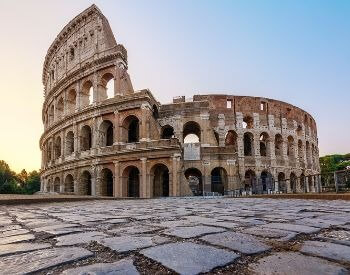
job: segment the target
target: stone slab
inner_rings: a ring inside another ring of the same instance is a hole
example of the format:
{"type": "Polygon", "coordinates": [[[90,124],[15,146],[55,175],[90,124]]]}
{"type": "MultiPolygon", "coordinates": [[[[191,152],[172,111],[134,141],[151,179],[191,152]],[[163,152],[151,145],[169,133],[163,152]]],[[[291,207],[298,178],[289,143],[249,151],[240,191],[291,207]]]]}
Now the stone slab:
{"type": "Polygon", "coordinates": [[[131,259],[124,259],[114,263],[100,263],[69,269],[61,273],[63,275],[88,275],[86,274],[95,275],[138,275],[139,273],[135,266],[133,264],[133,260],[131,259]]]}
{"type": "Polygon", "coordinates": [[[117,237],[107,238],[100,240],[99,243],[115,251],[120,252],[126,252],[135,250],[143,248],[165,243],[165,242],[169,241],[168,239],[163,237],[157,236],[120,236],[122,237],[117,237]]]}
{"type": "Polygon", "coordinates": [[[319,235],[319,237],[325,240],[341,244],[350,246],[350,231],[341,230],[337,230],[337,231],[326,232],[322,234],[319,235]]]}
{"type": "Polygon", "coordinates": [[[270,275],[274,274],[283,275],[316,275],[320,274],[325,275],[343,274],[343,275],[347,274],[347,270],[343,267],[339,265],[320,258],[305,256],[299,253],[289,252],[279,252],[266,257],[262,258],[256,263],[249,265],[249,269],[253,274],[270,275]]]}
{"type": "Polygon", "coordinates": [[[15,243],[24,241],[33,240],[35,239],[35,236],[32,234],[24,234],[22,235],[18,235],[14,236],[4,237],[0,238],[0,245],[5,244],[15,243]]]}
{"type": "Polygon", "coordinates": [[[293,224],[287,223],[270,223],[265,225],[262,227],[269,228],[279,229],[283,230],[296,232],[301,233],[305,233],[309,234],[312,233],[316,233],[321,230],[320,229],[320,228],[313,227],[302,225],[293,224]]]}
{"type": "Polygon", "coordinates": [[[266,251],[270,249],[270,246],[267,245],[253,236],[237,232],[225,232],[221,233],[215,234],[205,236],[200,239],[203,240],[211,244],[216,245],[222,246],[246,254],[254,254],[266,251]]]}
{"type": "Polygon", "coordinates": [[[159,228],[151,226],[143,225],[134,225],[130,226],[127,226],[114,229],[108,231],[109,233],[120,234],[132,234],[130,235],[136,234],[140,234],[145,233],[152,232],[159,229],[159,228]]]}
{"type": "Polygon", "coordinates": [[[216,233],[223,232],[226,230],[225,229],[214,227],[197,225],[199,226],[185,227],[177,227],[173,229],[169,229],[163,233],[165,234],[182,238],[191,238],[211,233],[216,233]]]}
{"type": "Polygon", "coordinates": [[[25,229],[16,229],[14,230],[9,230],[1,233],[1,236],[4,237],[8,237],[12,236],[21,235],[29,233],[29,231],[25,229]]]}
{"type": "Polygon", "coordinates": [[[26,242],[28,243],[17,243],[2,245],[0,245],[0,256],[4,256],[16,253],[22,252],[26,252],[33,251],[37,250],[51,247],[51,245],[47,243],[32,243],[26,242]]]}
{"type": "Polygon", "coordinates": [[[153,260],[160,263],[170,269],[171,269],[180,274],[189,275],[196,274],[204,272],[208,272],[214,268],[227,265],[240,256],[235,253],[212,247],[188,242],[183,243],[174,243],[166,244],[142,250],[140,253],[153,260]]]}
{"type": "Polygon", "coordinates": [[[88,243],[92,241],[98,241],[109,236],[101,232],[95,231],[89,231],[91,232],[86,232],[73,234],[63,235],[65,236],[56,237],[55,240],[57,241],[56,246],[61,246],[74,245],[84,243],[88,243]]]}
{"type": "Polygon", "coordinates": [[[331,226],[339,225],[343,224],[343,222],[337,221],[327,220],[316,218],[303,218],[305,219],[300,219],[295,221],[295,224],[297,224],[309,226],[323,228],[328,228],[331,226]]]}
{"type": "Polygon", "coordinates": [[[332,243],[328,242],[312,241],[306,241],[301,248],[300,251],[304,253],[329,259],[350,263],[350,247],[348,246],[332,243]]]}
{"type": "Polygon", "coordinates": [[[267,228],[261,227],[253,227],[249,228],[245,228],[243,231],[244,233],[262,237],[266,238],[277,239],[281,241],[288,241],[295,237],[298,233],[296,232],[287,231],[278,229],[267,228]]]}
{"type": "Polygon", "coordinates": [[[35,251],[26,253],[7,256],[0,258],[0,269],[3,274],[12,274],[10,275],[24,274],[38,272],[48,268],[86,258],[93,255],[93,253],[83,248],[77,247],[72,247],[70,248],[56,248],[40,250],[35,251]]]}

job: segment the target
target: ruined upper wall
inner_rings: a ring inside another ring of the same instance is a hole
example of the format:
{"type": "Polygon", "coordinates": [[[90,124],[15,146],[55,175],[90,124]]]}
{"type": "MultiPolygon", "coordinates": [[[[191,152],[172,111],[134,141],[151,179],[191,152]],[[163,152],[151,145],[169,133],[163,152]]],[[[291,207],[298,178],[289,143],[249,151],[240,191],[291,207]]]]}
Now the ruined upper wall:
{"type": "Polygon", "coordinates": [[[117,44],[107,19],[94,4],[77,16],[66,25],[56,38],[50,47],[45,58],[42,79],[45,89],[46,96],[55,86],[59,82],[77,69],[87,64],[97,58],[101,58],[106,51],[115,48],[115,52],[119,52],[126,65],[127,61],[127,53],[125,49],[122,45],[117,44]]]}
{"type": "Polygon", "coordinates": [[[178,115],[186,113],[190,115],[197,115],[202,112],[208,112],[211,117],[211,121],[215,122],[219,114],[224,114],[227,121],[236,121],[235,116],[240,112],[244,117],[249,116],[253,118],[254,114],[258,114],[261,126],[267,126],[271,121],[271,117],[273,117],[275,126],[281,128],[283,123],[286,123],[285,127],[292,130],[293,129],[304,126],[308,135],[308,127],[312,131],[314,136],[317,136],[317,129],[316,122],[310,114],[303,110],[295,106],[288,103],[268,98],[260,97],[210,94],[212,95],[194,95],[192,101],[186,101],[185,97],[180,97],[174,98],[173,104],[162,105],[160,111],[161,116],[165,117],[177,114],[178,115]]]}

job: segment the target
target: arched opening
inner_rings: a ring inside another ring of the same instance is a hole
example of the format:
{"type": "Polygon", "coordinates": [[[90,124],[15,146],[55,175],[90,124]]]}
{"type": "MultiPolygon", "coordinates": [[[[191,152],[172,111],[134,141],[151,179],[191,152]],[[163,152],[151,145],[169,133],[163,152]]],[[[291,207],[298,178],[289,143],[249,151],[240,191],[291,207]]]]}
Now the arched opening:
{"type": "Polygon", "coordinates": [[[252,191],[256,189],[256,176],[255,172],[249,169],[245,172],[244,189],[246,191],[252,191]]]}
{"type": "Polygon", "coordinates": [[[217,167],[213,169],[211,173],[211,191],[219,194],[224,195],[226,189],[227,190],[228,188],[227,177],[227,173],[225,169],[221,167],[217,167]]]}
{"type": "Polygon", "coordinates": [[[66,101],[67,103],[67,109],[68,113],[74,113],[76,106],[76,99],[77,95],[75,90],[73,88],[72,90],[68,90],[70,91],[68,92],[66,101]]]}
{"type": "Polygon", "coordinates": [[[159,113],[158,109],[156,105],[153,105],[152,110],[152,114],[154,118],[154,119],[158,119],[159,117],[159,113]]]}
{"type": "Polygon", "coordinates": [[[85,107],[91,105],[93,101],[93,85],[91,81],[87,81],[83,84],[81,92],[81,103],[82,107],[85,107]]]}
{"type": "Polygon", "coordinates": [[[70,174],[68,174],[65,179],[65,183],[64,185],[66,194],[67,193],[73,193],[74,191],[74,180],[72,175],[70,174]]]}
{"type": "Polygon", "coordinates": [[[215,139],[216,141],[216,146],[219,146],[220,142],[219,133],[217,131],[213,130],[215,139]]]}
{"type": "Polygon", "coordinates": [[[81,133],[81,151],[83,151],[90,150],[92,146],[92,133],[91,129],[88,125],[84,125],[82,128],[81,133]]]}
{"type": "Polygon", "coordinates": [[[75,151],[74,146],[74,133],[71,131],[69,131],[66,136],[66,155],[70,155],[75,151]]]}
{"type": "Polygon", "coordinates": [[[300,125],[299,124],[296,130],[296,133],[298,137],[301,137],[302,135],[302,126],[300,125]]]}
{"type": "Polygon", "coordinates": [[[47,186],[47,191],[49,192],[53,192],[54,191],[53,188],[51,179],[48,179],[47,186]]]}
{"type": "Polygon", "coordinates": [[[247,156],[253,156],[253,147],[254,137],[252,133],[248,132],[244,133],[244,139],[243,137],[244,143],[244,155],[247,156]]]}
{"type": "Polygon", "coordinates": [[[309,190],[308,188],[309,192],[310,192],[314,191],[313,176],[308,176],[308,181],[307,179],[309,190]]]}
{"type": "Polygon", "coordinates": [[[275,137],[275,155],[278,156],[282,156],[283,154],[283,139],[281,135],[279,134],[278,133],[275,137]]]}
{"type": "Polygon", "coordinates": [[[100,142],[99,142],[101,147],[110,146],[112,146],[114,142],[114,135],[113,124],[112,122],[108,120],[104,120],[101,124],[99,130],[100,138],[100,142]]]}
{"type": "Polygon", "coordinates": [[[290,175],[290,188],[292,193],[296,193],[297,177],[293,171],[290,175]]]}
{"type": "Polygon", "coordinates": [[[304,156],[303,149],[303,145],[301,140],[298,140],[298,157],[300,162],[304,162],[304,156]]]}
{"type": "Polygon", "coordinates": [[[133,115],[126,117],[123,123],[123,134],[124,140],[128,143],[132,143],[139,142],[139,119],[135,116],[133,115]]]}
{"type": "Polygon", "coordinates": [[[63,115],[64,107],[63,99],[62,97],[60,98],[59,99],[56,104],[56,114],[57,120],[61,119],[63,115]]]}
{"type": "Polygon", "coordinates": [[[309,141],[306,141],[306,147],[305,145],[306,149],[306,156],[308,168],[311,166],[311,162],[310,151],[310,145],[309,141]]]}
{"type": "Polygon", "coordinates": [[[252,117],[250,116],[245,116],[243,119],[242,127],[245,129],[252,129],[254,126],[254,122],[252,117]]]}
{"type": "Polygon", "coordinates": [[[193,121],[190,121],[186,123],[183,128],[183,135],[184,143],[196,143],[200,142],[201,138],[201,131],[200,127],[198,123],[193,121]]]}
{"type": "Polygon", "coordinates": [[[113,74],[110,73],[106,73],[106,74],[102,76],[101,81],[101,85],[105,91],[105,95],[107,99],[113,98],[114,96],[114,78],[113,74]]]}
{"type": "Polygon", "coordinates": [[[198,196],[203,195],[203,186],[202,175],[201,171],[196,168],[189,168],[184,173],[187,180],[190,188],[194,196],[198,196]]]}
{"type": "Polygon", "coordinates": [[[294,138],[292,136],[288,136],[288,140],[287,138],[288,143],[287,150],[287,154],[289,157],[290,158],[294,158],[294,138]]]}
{"type": "Polygon", "coordinates": [[[300,191],[302,192],[306,192],[305,177],[304,173],[303,172],[300,176],[299,181],[300,179],[300,191]]]}
{"type": "Polygon", "coordinates": [[[49,115],[48,113],[49,117],[49,125],[51,125],[54,121],[54,107],[52,104],[49,108],[49,115]]]}
{"type": "Polygon", "coordinates": [[[269,136],[266,132],[262,132],[259,139],[260,147],[260,155],[265,157],[269,155],[270,154],[269,149],[269,136]]]}
{"type": "Polygon", "coordinates": [[[52,142],[50,141],[48,143],[48,147],[47,156],[49,163],[52,159],[52,148],[53,150],[52,142]]]}
{"type": "Polygon", "coordinates": [[[264,170],[261,174],[260,178],[261,182],[259,193],[267,193],[273,190],[273,180],[272,176],[269,172],[265,171],[264,170]]]}
{"type": "Polygon", "coordinates": [[[81,182],[81,194],[84,195],[92,195],[92,187],[91,174],[87,171],[83,171],[83,174],[82,172],[80,180],[81,182]]]}
{"type": "Polygon", "coordinates": [[[54,181],[54,192],[59,193],[60,191],[60,178],[58,177],[56,177],[54,181]]]}
{"type": "Polygon", "coordinates": [[[139,170],[137,167],[133,166],[129,166],[124,170],[123,177],[126,181],[127,192],[126,192],[128,197],[140,197],[140,175],[139,170]]]}
{"type": "Polygon", "coordinates": [[[283,193],[286,193],[287,191],[287,187],[285,178],[285,174],[282,172],[281,171],[278,175],[278,190],[283,193]]]}
{"type": "Polygon", "coordinates": [[[169,139],[174,138],[174,131],[173,127],[170,126],[170,125],[166,125],[162,127],[162,133],[161,138],[164,139],[169,139]]]}
{"type": "Polygon", "coordinates": [[[233,152],[237,152],[237,135],[235,131],[230,130],[226,135],[225,140],[225,146],[231,148],[233,152]]]}
{"type": "Polygon", "coordinates": [[[153,197],[168,197],[169,195],[169,171],[167,167],[163,164],[156,164],[151,170],[151,175],[153,178],[153,197]]]}
{"type": "Polygon", "coordinates": [[[55,157],[57,160],[60,156],[61,158],[61,138],[59,135],[57,138],[56,136],[55,143],[55,157]]]}
{"type": "Polygon", "coordinates": [[[101,196],[113,196],[113,174],[111,170],[107,168],[103,168],[101,172],[101,196]]]}

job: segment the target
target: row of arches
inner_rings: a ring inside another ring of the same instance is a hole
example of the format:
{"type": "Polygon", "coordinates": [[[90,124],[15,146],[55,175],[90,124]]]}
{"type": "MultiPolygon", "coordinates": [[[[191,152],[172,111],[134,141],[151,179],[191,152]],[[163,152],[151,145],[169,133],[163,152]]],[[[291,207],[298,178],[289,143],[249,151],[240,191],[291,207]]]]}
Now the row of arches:
{"type": "MultiPolygon", "coordinates": [[[[122,142],[133,143],[139,141],[139,120],[136,116],[132,115],[126,118],[123,123],[121,128],[122,132],[122,142]]],[[[114,145],[114,127],[113,123],[109,120],[103,120],[98,129],[98,135],[96,138],[98,139],[97,146],[101,147],[110,146],[114,145]]],[[[80,147],[80,151],[85,151],[91,149],[93,145],[93,133],[91,128],[88,124],[81,127],[78,140],[80,147]]],[[[62,140],[61,136],[58,136],[48,142],[46,150],[47,161],[61,157],[62,153],[62,140]]],[[[75,139],[75,135],[73,131],[67,131],[65,138],[65,143],[64,145],[65,155],[70,155],[76,151],[75,139]]]]}
{"type": "MultiPolygon", "coordinates": [[[[73,193],[81,195],[86,195],[90,196],[95,194],[101,196],[114,196],[116,190],[113,189],[117,186],[114,183],[115,179],[112,171],[108,168],[103,168],[99,174],[97,181],[98,183],[94,185],[94,180],[90,171],[89,170],[85,170],[78,176],[76,185],[72,174],[67,174],[61,184],[61,178],[57,176],[52,180],[50,177],[47,181],[46,191],[61,193],[73,193]]],[[[169,168],[163,164],[155,164],[150,171],[151,187],[151,193],[153,197],[168,197],[170,194],[169,168]]],[[[123,184],[123,197],[141,197],[141,175],[139,169],[135,166],[128,166],[123,171],[122,175],[119,180],[119,184],[123,184]]]]}
{"type": "MultiPolygon", "coordinates": [[[[93,98],[98,96],[94,94],[94,85],[92,80],[86,80],[82,85],[79,92],[74,88],[69,89],[63,94],[56,98],[55,102],[52,102],[48,107],[44,117],[44,125],[50,125],[54,122],[62,119],[64,115],[72,114],[79,108],[83,108],[88,106],[97,100],[93,98]]],[[[107,72],[101,76],[97,86],[99,96],[99,100],[104,100],[109,99],[114,97],[114,74],[107,72]]]]}

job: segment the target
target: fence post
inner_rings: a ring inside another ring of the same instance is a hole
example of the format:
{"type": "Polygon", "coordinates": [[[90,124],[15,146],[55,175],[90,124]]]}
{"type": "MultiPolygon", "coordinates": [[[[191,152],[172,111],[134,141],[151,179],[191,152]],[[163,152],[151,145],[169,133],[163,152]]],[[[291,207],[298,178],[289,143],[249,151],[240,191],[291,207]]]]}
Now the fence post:
{"type": "Polygon", "coordinates": [[[334,172],[334,176],[335,188],[336,193],[338,193],[338,179],[337,174],[338,173],[334,172]]]}

